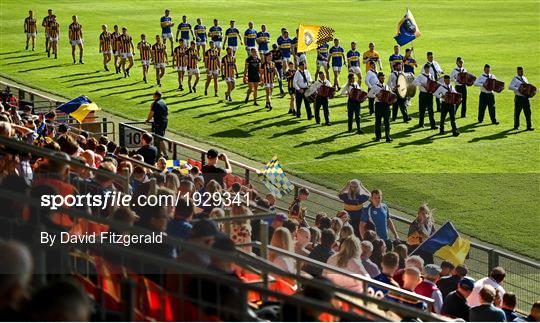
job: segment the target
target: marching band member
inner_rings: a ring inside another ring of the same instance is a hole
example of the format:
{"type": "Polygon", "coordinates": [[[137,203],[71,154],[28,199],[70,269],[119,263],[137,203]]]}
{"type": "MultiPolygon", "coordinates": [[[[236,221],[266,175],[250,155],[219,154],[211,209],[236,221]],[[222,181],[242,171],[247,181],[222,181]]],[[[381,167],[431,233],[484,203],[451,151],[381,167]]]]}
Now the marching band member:
{"type": "Polygon", "coordinates": [[[309,99],[305,96],[305,92],[308,88],[312,81],[311,75],[307,69],[305,69],[304,61],[298,64],[299,68],[295,73],[293,81],[293,85],[296,91],[295,93],[296,101],[296,117],[299,118],[301,117],[301,110],[302,100],[304,103],[308,120],[311,120],[313,117],[311,109],[309,99]]]}
{"type": "Polygon", "coordinates": [[[339,76],[343,65],[347,66],[345,59],[344,50],[339,44],[339,39],[335,38],[334,41],[334,46],[330,48],[329,52],[331,57],[332,63],[332,67],[334,75],[334,86],[338,92],[341,89],[339,85],[339,76]]]}
{"type": "MultiPolygon", "coordinates": [[[[430,51],[428,52],[427,53],[427,63],[425,64],[429,64],[430,68],[430,72],[433,77],[433,80],[438,81],[439,77],[443,75],[443,71],[437,61],[435,61],[433,57],[433,53],[430,51]]],[[[439,112],[440,110],[440,99],[436,98],[436,111],[439,112]]]]}
{"type": "Polygon", "coordinates": [[[212,79],[214,83],[214,89],[215,97],[219,96],[218,95],[218,77],[220,70],[220,61],[218,49],[215,46],[214,41],[209,42],[210,47],[204,54],[204,61],[207,73],[207,77],[205,87],[205,95],[208,95],[208,88],[212,79]]]}
{"type": "Polygon", "coordinates": [[[317,76],[319,72],[321,67],[323,68],[326,75],[326,79],[329,80],[330,76],[329,75],[328,60],[329,62],[329,47],[328,43],[324,43],[324,44],[318,46],[317,48],[316,73],[317,76]]]}
{"type": "Polygon", "coordinates": [[[400,47],[399,45],[395,45],[394,48],[394,52],[389,58],[389,63],[391,71],[392,72],[394,71],[394,67],[396,63],[401,62],[399,63],[403,63],[404,59],[403,55],[400,54],[400,47]]]}
{"type": "Polygon", "coordinates": [[[387,104],[379,100],[378,95],[382,90],[391,91],[391,88],[387,85],[384,84],[385,79],[385,75],[382,71],[377,74],[378,82],[372,87],[368,93],[368,97],[375,98],[375,133],[376,137],[375,141],[380,143],[381,139],[381,123],[384,118],[385,134],[386,142],[392,142],[393,140],[390,136],[390,106],[387,104]]]}
{"type": "Polygon", "coordinates": [[[531,109],[530,105],[529,98],[523,95],[519,90],[520,86],[523,84],[527,84],[528,82],[527,78],[524,75],[523,67],[517,67],[517,74],[512,80],[509,86],[509,89],[514,91],[515,95],[514,106],[514,130],[518,130],[520,123],[520,116],[522,109],[526,119],[527,131],[533,131],[531,117],[531,109]]]}
{"type": "Polygon", "coordinates": [[[445,96],[448,92],[453,93],[457,93],[450,83],[450,75],[444,75],[444,84],[440,86],[434,94],[434,95],[440,99],[444,99],[441,105],[440,128],[440,134],[443,135],[445,134],[444,128],[446,115],[449,114],[451,123],[453,136],[459,136],[459,132],[456,125],[455,116],[456,110],[455,105],[445,101],[445,96]]]}
{"type": "Polygon", "coordinates": [[[495,98],[492,90],[487,90],[484,86],[485,81],[488,79],[496,79],[495,75],[490,74],[491,69],[489,64],[485,64],[484,69],[484,74],[480,75],[476,80],[474,84],[475,86],[479,86],[481,91],[479,98],[479,103],[478,122],[483,123],[486,108],[487,106],[488,110],[492,124],[498,125],[499,123],[496,119],[496,115],[495,98]]]}
{"type": "Polygon", "coordinates": [[[370,69],[371,68],[369,62],[374,62],[378,65],[380,70],[382,70],[382,62],[381,62],[379,53],[375,50],[375,46],[373,42],[370,42],[368,46],[369,48],[368,50],[363,53],[363,61],[366,65],[366,71],[370,69]]]}
{"type": "Polygon", "coordinates": [[[262,80],[260,80],[264,83],[266,98],[266,104],[265,106],[269,111],[272,110],[271,101],[272,92],[274,85],[274,80],[278,72],[272,60],[272,53],[267,53],[265,58],[261,66],[261,70],[262,80]]]}
{"type": "Polygon", "coordinates": [[[413,82],[414,85],[418,86],[420,90],[419,99],[419,126],[420,128],[424,127],[424,118],[426,110],[427,110],[432,131],[438,129],[434,118],[433,103],[433,95],[427,91],[425,87],[428,79],[434,80],[433,76],[429,72],[431,68],[429,64],[425,64],[423,73],[417,76],[413,82]]]}
{"type": "Polygon", "coordinates": [[[352,49],[347,52],[347,61],[349,65],[349,73],[356,75],[358,79],[358,83],[361,83],[362,78],[362,74],[360,66],[360,53],[357,51],[355,42],[351,42],[351,48],[352,49]]]}
{"type": "MultiPolygon", "coordinates": [[[[361,117],[360,113],[361,103],[352,99],[349,96],[347,101],[348,123],[348,132],[351,133],[353,124],[353,116],[357,127],[357,134],[363,134],[364,132],[360,126],[360,117],[361,117]]],[[[348,82],[344,87],[341,93],[343,95],[349,95],[349,91],[354,88],[356,89],[360,89],[360,85],[355,82],[354,74],[350,73],[352,74],[348,74],[348,82]]]]}
{"type": "MultiPolygon", "coordinates": [[[[378,81],[377,73],[375,67],[375,62],[372,61],[368,63],[370,67],[366,74],[365,83],[367,87],[369,92],[370,90],[378,81]]],[[[369,113],[371,116],[374,112],[374,98],[368,97],[368,103],[369,113]]]]}
{"type": "MultiPolygon", "coordinates": [[[[461,57],[457,57],[456,62],[457,67],[452,70],[451,76],[451,81],[455,81],[455,90],[462,95],[461,108],[461,117],[464,118],[466,117],[467,101],[467,86],[464,84],[460,84],[457,79],[459,73],[467,73],[467,70],[463,66],[464,62],[461,57]]],[[[460,105],[456,105],[456,112],[457,110],[460,105]]]]}
{"type": "Polygon", "coordinates": [[[233,89],[234,91],[235,85],[235,77],[238,73],[236,62],[236,58],[234,57],[232,48],[227,48],[226,52],[227,54],[222,58],[221,65],[222,77],[226,82],[227,86],[227,90],[225,94],[225,99],[232,103],[231,93],[233,89]]]}
{"type": "MultiPolygon", "coordinates": [[[[317,95],[315,102],[315,120],[317,124],[320,124],[320,109],[322,106],[325,120],[325,125],[330,127],[328,102],[329,98],[317,95]]],[[[318,79],[315,83],[317,86],[317,92],[319,87],[323,86],[332,87],[330,81],[326,79],[325,74],[322,70],[318,74],[318,79]]]]}
{"type": "Polygon", "coordinates": [[[391,73],[387,84],[393,91],[397,96],[397,101],[393,104],[392,111],[392,121],[395,121],[397,117],[398,109],[399,108],[402,114],[404,122],[407,123],[412,119],[407,112],[407,108],[405,103],[407,98],[401,98],[397,93],[397,81],[398,77],[402,72],[402,60],[397,60],[393,68],[393,72],[391,73]]]}

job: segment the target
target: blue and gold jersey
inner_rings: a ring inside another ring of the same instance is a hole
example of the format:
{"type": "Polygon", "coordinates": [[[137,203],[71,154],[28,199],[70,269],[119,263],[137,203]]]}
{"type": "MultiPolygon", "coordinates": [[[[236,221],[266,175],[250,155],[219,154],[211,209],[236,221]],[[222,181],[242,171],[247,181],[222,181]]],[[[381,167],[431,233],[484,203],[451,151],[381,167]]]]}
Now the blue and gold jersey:
{"type": "Polygon", "coordinates": [[[202,25],[197,24],[196,26],[195,24],[194,31],[195,35],[199,42],[206,42],[206,26],[201,24],[202,25]]]}
{"type": "Polygon", "coordinates": [[[317,47],[317,60],[321,61],[325,61],[328,59],[329,51],[329,47],[328,43],[326,43],[317,47]]]}
{"type": "Polygon", "coordinates": [[[269,33],[265,31],[265,32],[262,31],[257,33],[257,39],[259,46],[259,51],[268,51],[269,49],[268,44],[270,40],[270,35],[269,33]]]}
{"type": "Polygon", "coordinates": [[[343,64],[343,59],[344,49],[340,46],[333,46],[329,51],[332,61],[332,66],[341,67],[343,64]]]}
{"type": "Polygon", "coordinates": [[[227,45],[230,46],[238,46],[238,44],[239,30],[235,27],[231,27],[226,30],[225,34],[227,37],[227,45]]]}
{"type": "Polygon", "coordinates": [[[221,42],[222,40],[222,28],[219,26],[212,26],[209,30],[208,36],[215,42],[221,42]]]}
{"type": "Polygon", "coordinates": [[[277,43],[282,54],[283,58],[288,59],[291,57],[291,53],[292,41],[290,38],[284,38],[283,36],[279,36],[277,40],[277,43]]]}
{"type": "Polygon", "coordinates": [[[180,36],[181,38],[189,41],[190,39],[190,34],[191,28],[192,28],[190,24],[186,22],[183,22],[178,25],[178,29],[180,30],[180,36]]]}
{"type": "Polygon", "coordinates": [[[356,50],[349,50],[347,53],[347,58],[349,59],[350,65],[351,66],[360,66],[360,53],[356,50]]]}
{"type": "Polygon", "coordinates": [[[255,47],[256,45],[257,31],[254,29],[247,29],[244,34],[244,41],[246,46],[249,47],[255,47]]]}
{"type": "Polygon", "coordinates": [[[389,57],[389,61],[391,68],[392,71],[393,69],[394,64],[398,62],[403,63],[403,56],[399,54],[393,54],[389,57]]]}

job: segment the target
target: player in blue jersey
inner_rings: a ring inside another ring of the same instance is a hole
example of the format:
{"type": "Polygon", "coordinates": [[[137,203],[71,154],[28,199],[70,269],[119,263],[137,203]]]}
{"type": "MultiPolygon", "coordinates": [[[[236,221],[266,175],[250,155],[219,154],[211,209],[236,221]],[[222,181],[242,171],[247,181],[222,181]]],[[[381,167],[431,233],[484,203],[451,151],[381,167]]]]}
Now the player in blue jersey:
{"type": "Polygon", "coordinates": [[[391,56],[390,54],[389,60],[391,72],[394,71],[394,65],[399,62],[399,63],[403,63],[404,58],[403,55],[400,54],[400,47],[399,45],[395,45],[394,48],[394,52],[391,56]]]}
{"type": "Polygon", "coordinates": [[[171,46],[171,54],[172,56],[172,51],[174,47],[174,44],[172,30],[171,28],[175,25],[172,21],[172,17],[170,17],[170,10],[166,9],[163,17],[161,17],[160,21],[162,30],[162,34],[164,45],[169,38],[171,46]]]}
{"type": "Polygon", "coordinates": [[[197,25],[194,26],[195,39],[197,47],[197,51],[199,54],[201,57],[200,50],[202,46],[202,50],[203,54],[206,53],[206,45],[207,33],[206,26],[202,24],[202,20],[201,18],[197,18],[197,25]]]}
{"type": "Polygon", "coordinates": [[[349,66],[349,73],[351,73],[357,76],[357,81],[360,85],[361,84],[362,76],[360,65],[361,53],[357,50],[356,46],[356,45],[355,41],[351,42],[351,50],[348,51],[346,57],[347,55],[347,59],[349,66]]]}
{"type": "Polygon", "coordinates": [[[226,30],[225,34],[225,38],[223,42],[223,49],[225,49],[225,46],[230,47],[231,47],[233,51],[233,55],[235,55],[238,48],[238,44],[239,42],[242,46],[243,45],[243,41],[240,33],[238,29],[236,28],[234,20],[230,20],[230,27],[226,30]]]}
{"type": "Polygon", "coordinates": [[[339,76],[343,65],[347,66],[345,59],[344,49],[339,45],[339,39],[335,38],[334,41],[334,46],[330,48],[329,52],[331,59],[332,63],[332,67],[334,75],[334,86],[338,92],[341,88],[339,85],[339,76]]]}
{"type": "Polygon", "coordinates": [[[414,74],[415,72],[415,68],[417,67],[417,63],[415,59],[412,56],[413,52],[413,48],[407,48],[405,52],[405,55],[403,59],[404,72],[406,73],[410,73],[414,74]]]}
{"type": "Polygon", "coordinates": [[[223,33],[222,32],[222,28],[219,24],[218,19],[214,19],[214,22],[213,20],[214,25],[209,29],[208,33],[208,37],[213,41],[215,46],[218,51],[218,53],[220,53],[222,46],[222,37],[223,33]]]}
{"type": "Polygon", "coordinates": [[[244,33],[244,40],[246,48],[246,53],[248,57],[251,53],[251,49],[254,48],[256,49],[256,47],[257,31],[253,28],[254,26],[253,22],[250,21],[248,24],[248,28],[244,33]]]}
{"type": "Polygon", "coordinates": [[[282,35],[277,39],[277,43],[281,52],[282,56],[282,60],[284,71],[285,73],[288,69],[288,64],[291,60],[291,55],[292,39],[289,38],[289,34],[287,30],[284,28],[282,28],[282,35]]]}
{"type": "Polygon", "coordinates": [[[191,37],[195,38],[192,28],[192,27],[187,21],[187,16],[183,15],[185,16],[182,16],[182,23],[179,24],[177,29],[176,36],[176,41],[178,42],[179,37],[179,33],[181,39],[184,39],[184,44],[186,44],[186,46],[191,43],[190,42],[190,35],[191,33],[191,37]]]}
{"type": "Polygon", "coordinates": [[[326,77],[327,81],[328,80],[330,79],[329,74],[328,62],[329,60],[329,47],[328,43],[324,43],[324,44],[318,46],[317,49],[316,70],[315,74],[313,75],[318,75],[321,68],[321,66],[324,70],[326,77]]]}
{"type": "Polygon", "coordinates": [[[264,25],[261,25],[261,31],[257,33],[257,39],[256,39],[258,46],[261,59],[264,63],[265,55],[270,52],[269,47],[270,35],[266,28],[266,24],[262,24],[264,25]]]}

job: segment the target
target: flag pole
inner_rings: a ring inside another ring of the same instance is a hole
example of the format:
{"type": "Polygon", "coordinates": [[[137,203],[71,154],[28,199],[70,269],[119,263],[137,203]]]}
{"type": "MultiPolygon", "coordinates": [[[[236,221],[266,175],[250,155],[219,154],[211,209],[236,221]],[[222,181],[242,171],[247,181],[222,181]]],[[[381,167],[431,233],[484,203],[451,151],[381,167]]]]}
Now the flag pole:
{"type": "MultiPolygon", "coordinates": [[[[422,247],[425,242],[429,240],[429,236],[428,239],[427,239],[424,241],[416,248],[409,254],[409,256],[413,255],[422,247]]],[[[451,221],[448,221],[444,224],[431,235],[430,237],[433,236],[441,230],[446,224],[450,222],[451,221]]]]}

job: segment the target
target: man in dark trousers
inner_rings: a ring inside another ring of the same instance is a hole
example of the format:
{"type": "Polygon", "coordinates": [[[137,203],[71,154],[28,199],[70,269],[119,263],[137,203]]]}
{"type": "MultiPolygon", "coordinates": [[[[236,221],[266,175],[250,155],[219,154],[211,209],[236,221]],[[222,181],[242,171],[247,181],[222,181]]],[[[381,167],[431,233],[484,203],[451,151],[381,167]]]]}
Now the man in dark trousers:
{"type": "Polygon", "coordinates": [[[447,102],[446,95],[448,92],[453,93],[457,93],[450,83],[450,76],[445,74],[444,79],[444,84],[441,85],[434,94],[435,97],[442,99],[440,121],[440,134],[444,136],[445,132],[444,129],[446,116],[449,114],[451,123],[453,136],[459,136],[459,132],[455,120],[455,116],[456,108],[454,104],[447,102]]]}
{"type": "Polygon", "coordinates": [[[298,64],[299,68],[294,75],[293,84],[296,91],[295,95],[296,97],[296,117],[299,118],[301,117],[301,106],[303,100],[305,106],[308,119],[310,121],[313,117],[312,112],[309,100],[305,95],[306,91],[312,82],[311,76],[309,72],[305,67],[304,62],[301,62],[298,64]]]}
{"type": "Polygon", "coordinates": [[[492,90],[489,90],[484,87],[486,80],[491,79],[496,79],[495,75],[491,74],[491,68],[489,64],[484,65],[484,73],[477,78],[474,85],[480,87],[479,105],[478,118],[478,123],[483,123],[486,108],[488,108],[489,115],[491,120],[492,124],[497,125],[500,123],[496,118],[496,114],[495,97],[492,90]]]}
{"type": "Polygon", "coordinates": [[[519,89],[522,84],[527,84],[528,82],[527,78],[524,75],[523,67],[517,67],[517,74],[512,80],[509,87],[510,90],[514,91],[515,95],[514,104],[514,130],[518,130],[520,125],[520,120],[521,110],[524,114],[526,119],[527,131],[533,131],[531,117],[531,109],[530,105],[529,98],[521,93],[519,89]]]}
{"type": "Polygon", "coordinates": [[[168,123],[168,108],[165,102],[162,98],[162,92],[156,91],[153,96],[153,100],[146,122],[150,122],[153,117],[152,132],[160,136],[164,136],[168,123]]]}
{"type": "Polygon", "coordinates": [[[385,74],[379,71],[378,75],[378,83],[373,86],[368,93],[368,97],[375,98],[375,133],[376,137],[375,141],[377,142],[381,141],[381,129],[383,120],[384,120],[385,134],[386,142],[390,142],[394,140],[390,136],[390,105],[384,102],[379,99],[379,94],[382,90],[391,91],[390,87],[384,84],[385,78],[385,74]]]}

